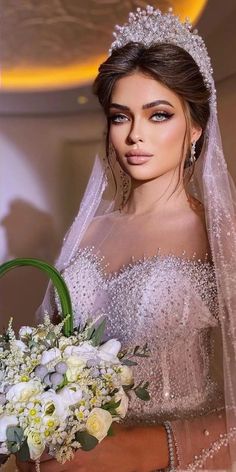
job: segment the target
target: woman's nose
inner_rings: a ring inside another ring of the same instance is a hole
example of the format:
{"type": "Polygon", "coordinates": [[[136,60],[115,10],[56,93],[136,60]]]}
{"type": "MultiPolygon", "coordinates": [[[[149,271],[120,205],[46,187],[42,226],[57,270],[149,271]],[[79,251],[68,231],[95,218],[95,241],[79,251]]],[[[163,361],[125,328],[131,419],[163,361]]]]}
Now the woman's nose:
{"type": "Polygon", "coordinates": [[[140,130],[137,126],[133,126],[127,138],[127,140],[129,144],[132,143],[132,144],[136,143],[140,141],[143,142],[143,139],[142,134],[140,130]]]}

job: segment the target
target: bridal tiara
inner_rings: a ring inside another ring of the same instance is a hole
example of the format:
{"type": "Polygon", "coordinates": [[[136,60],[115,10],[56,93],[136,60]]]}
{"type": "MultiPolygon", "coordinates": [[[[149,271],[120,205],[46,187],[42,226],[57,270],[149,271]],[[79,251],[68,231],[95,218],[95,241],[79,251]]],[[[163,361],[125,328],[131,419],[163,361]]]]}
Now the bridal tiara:
{"type": "Polygon", "coordinates": [[[188,18],[182,23],[178,17],[173,14],[172,8],[169,9],[167,13],[163,13],[159,10],[149,5],[143,11],[138,6],[136,14],[130,11],[128,21],[122,26],[116,25],[113,34],[115,38],[108,53],[110,54],[115,50],[122,47],[131,42],[140,43],[148,47],[155,44],[162,43],[167,43],[176,45],[182,48],[190,54],[197,64],[201,73],[207,88],[211,91],[211,101],[214,105],[216,101],[216,93],[213,76],[213,71],[207,49],[203,40],[197,33],[197,29],[192,31],[192,26],[188,18]]]}

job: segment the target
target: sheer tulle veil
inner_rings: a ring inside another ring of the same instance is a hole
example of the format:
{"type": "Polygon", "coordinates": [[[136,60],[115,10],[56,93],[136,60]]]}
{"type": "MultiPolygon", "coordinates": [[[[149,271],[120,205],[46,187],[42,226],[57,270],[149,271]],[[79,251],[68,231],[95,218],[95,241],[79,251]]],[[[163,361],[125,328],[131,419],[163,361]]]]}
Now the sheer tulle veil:
{"type": "MultiPolygon", "coordinates": [[[[201,154],[196,163],[194,172],[189,187],[189,191],[204,204],[207,229],[214,264],[218,290],[219,318],[222,342],[225,409],[227,422],[227,431],[232,438],[230,446],[232,470],[236,467],[236,443],[233,438],[236,433],[236,377],[235,373],[236,349],[236,225],[236,188],[228,172],[224,156],[219,128],[215,101],[211,100],[211,111],[205,135],[204,143],[201,154]]],[[[76,254],[85,231],[94,216],[103,214],[112,211],[116,205],[112,180],[107,172],[107,162],[96,156],[92,172],[77,216],[67,234],[60,254],[56,262],[56,266],[60,270],[69,263],[76,254]],[[103,197],[105,193],[112,196],[108,198],[103,197]],[[112,187],[111,192],[107,192],[108,187],[112,187]]],[[[49,290],[47,292],[42,306],[46,310],[50,310],[49,290]]],[[[118,193],[116,197],[122,199],[122,186],[118,186],[118,193]]]]}

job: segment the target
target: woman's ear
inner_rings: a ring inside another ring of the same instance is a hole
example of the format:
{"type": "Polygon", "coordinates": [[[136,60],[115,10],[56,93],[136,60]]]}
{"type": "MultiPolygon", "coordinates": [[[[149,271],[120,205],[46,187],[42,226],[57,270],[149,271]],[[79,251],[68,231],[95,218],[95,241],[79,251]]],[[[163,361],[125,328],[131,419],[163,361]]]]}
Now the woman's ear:
{"type": "Polygon", "coordinates": [[[199,126],[193,126],[191,130],[191,143],[195,141],[195,142],[198,141],[198,140],[202,134],[202,128],[199,126]]]}

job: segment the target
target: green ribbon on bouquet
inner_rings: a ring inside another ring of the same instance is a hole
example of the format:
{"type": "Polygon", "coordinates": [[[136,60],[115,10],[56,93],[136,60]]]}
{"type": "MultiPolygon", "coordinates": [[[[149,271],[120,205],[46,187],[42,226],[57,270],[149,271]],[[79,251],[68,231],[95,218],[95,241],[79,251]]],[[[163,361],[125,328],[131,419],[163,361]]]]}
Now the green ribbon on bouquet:
{"type": "Polygon", "coordinates": [[[62,277],[55,267],[52,266],[46,262],[38,259],[28,258],[17,258],[0,265],[0,277],[1,277],[10,270],[17,267],[22,266],[32,266],[37,268],[47,273],[57,291],[60,300],[62,312],[62,317],[63,319],[70,315],[64,324],[63,329],[64,335],[68,337],[73,333],[73,328],[72,305],[70,295],[66,284],[62,277]]]}

